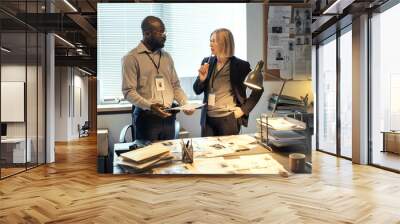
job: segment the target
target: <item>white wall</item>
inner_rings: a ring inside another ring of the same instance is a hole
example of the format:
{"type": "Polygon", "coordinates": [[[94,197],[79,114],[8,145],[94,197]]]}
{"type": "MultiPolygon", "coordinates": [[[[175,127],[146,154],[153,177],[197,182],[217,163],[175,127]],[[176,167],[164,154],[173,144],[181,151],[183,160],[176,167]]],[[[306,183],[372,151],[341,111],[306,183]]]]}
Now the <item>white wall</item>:
{"type": "MultiPolygon", "coordinates": [[[[111,147],[116,143],[119,141],[119,136],[122,129],[125,125],[131,124],[131,114],[112,114],[108,115],[98,115],[97,118],[97,127],[98,129],[102,129],[104,128],[108,129],[109,137],[109,146],[111,147]]],[[[130,130],[127,136],[129,139],[130,135],[130,130]]]]}
{"type": "Polygon", "coordinates": [[[68,91],[68,84],[69,86],[68,76],[66,75],[68,71],[67,67],[56,67],[55,70],[55,141],[65,141],[68,139],[67,136],[68,131],[67,126],[67,121],[66,117],[68,117],[68,98],[69,100],[68,91]]]}
{"type": "Polygon", "coordinates": [[[88,80],[79,70],[69,67],[56,67],[55,87],[55,126],[56,124],[55,133],[55,141],[67,141],[79,138],[78,124],[83,125],[88,119],[88,80]],[[79,112],[81,108],[82,113],[79,112]]]}

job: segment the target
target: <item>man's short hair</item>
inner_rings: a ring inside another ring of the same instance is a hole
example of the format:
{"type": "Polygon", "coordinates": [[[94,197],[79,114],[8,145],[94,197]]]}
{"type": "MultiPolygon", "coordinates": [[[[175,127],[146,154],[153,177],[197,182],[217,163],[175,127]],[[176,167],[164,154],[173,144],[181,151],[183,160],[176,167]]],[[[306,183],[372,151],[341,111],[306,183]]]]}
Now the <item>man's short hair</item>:
{"type": "Polygon", "coordinates": [[[163,24],[162,20],[160,18],[153,16],[148,16],[145,18],[144,19],[141,24],[141,28],[143,33],[146,31],[152,31],[154,28],[152,24],[152,23],[157,22],[161,23],[162,24],[163,24]]]}
{"type": "Polygon", "coordinates": [[[230,57],[234,56],[235,50],[235,45],[233,36],[230,30],[225,28],[215,29],[211,34],[210,37],[214,34],[216,35],[216,40],[218,44],[222,49],[222,57],[230,57]]]}

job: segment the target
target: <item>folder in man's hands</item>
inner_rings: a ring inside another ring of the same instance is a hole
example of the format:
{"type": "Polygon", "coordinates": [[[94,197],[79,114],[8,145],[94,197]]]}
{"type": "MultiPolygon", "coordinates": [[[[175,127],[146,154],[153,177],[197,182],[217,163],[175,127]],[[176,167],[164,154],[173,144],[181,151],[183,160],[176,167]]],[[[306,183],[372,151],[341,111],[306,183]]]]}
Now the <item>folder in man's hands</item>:
{"type": "Polygon", "coordinates": [[[206,104],[202,103],[190,103],[182,106],[170,108],[165,109],[165,111],[169,111],[178,110],[178,111],[185,110],[193,110],[198,109],[204,106],[206,104]]]}

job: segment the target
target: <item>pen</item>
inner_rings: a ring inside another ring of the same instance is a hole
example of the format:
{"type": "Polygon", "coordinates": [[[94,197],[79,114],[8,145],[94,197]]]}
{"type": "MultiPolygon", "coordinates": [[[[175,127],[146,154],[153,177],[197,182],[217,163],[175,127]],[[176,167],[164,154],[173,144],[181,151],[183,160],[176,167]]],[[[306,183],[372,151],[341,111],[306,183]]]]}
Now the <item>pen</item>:
{"type": "Polygon", "coordinates": [[[185,157],[188,157],[191,162],[193,162],[193,158],[192,157],[189,153],[188,149],[184,147],[183,149],[185,152],[185,157]]]}

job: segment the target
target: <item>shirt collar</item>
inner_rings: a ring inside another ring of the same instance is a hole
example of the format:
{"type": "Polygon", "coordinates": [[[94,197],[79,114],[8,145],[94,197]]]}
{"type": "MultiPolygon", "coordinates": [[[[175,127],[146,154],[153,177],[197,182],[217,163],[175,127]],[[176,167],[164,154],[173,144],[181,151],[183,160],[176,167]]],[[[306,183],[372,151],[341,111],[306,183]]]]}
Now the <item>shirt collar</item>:
{"type": "Polygon", "coordinates": [[[159,54],[161,51],[161,49],[158,50],[154,52],[151,52],[146,46],[143,42],[144,41],[140,41],[139,45],[137,47],[138,53],[147,53],[151,54],[155,53],[159,54]]]}
{"type": "Polygon", "coordinates": [[[138,53],[143,53],[147,52],[148,53],[152,53],[145,45],[142,41],[141,41],[138,46],[137,49],[138,49],[138,53]]]}

